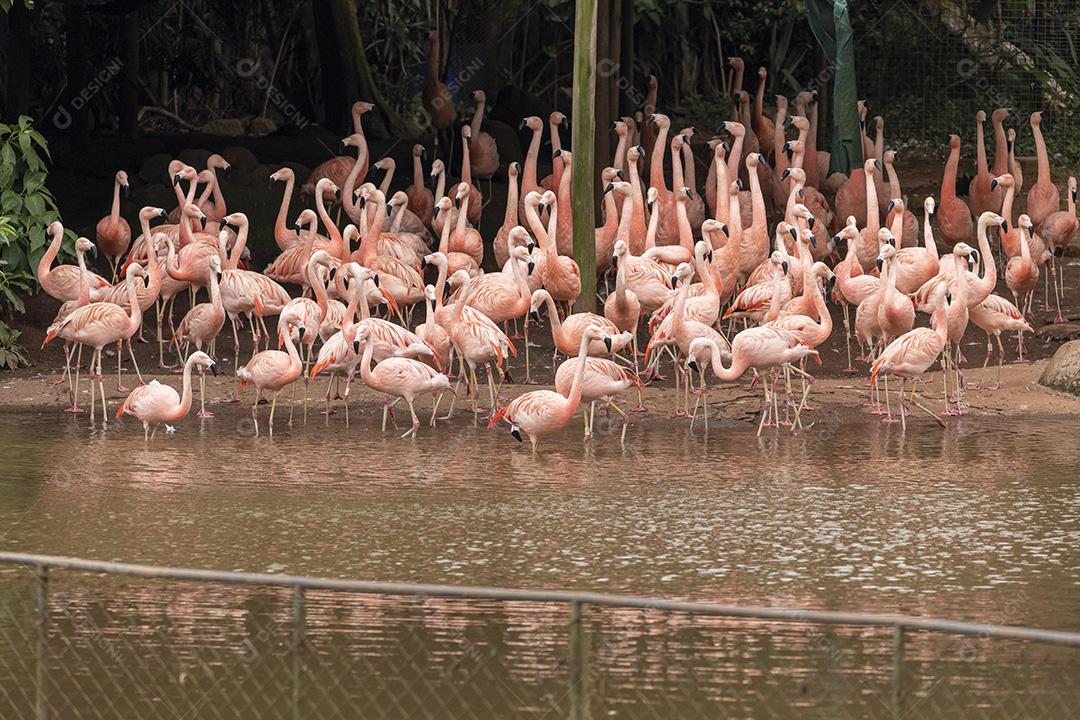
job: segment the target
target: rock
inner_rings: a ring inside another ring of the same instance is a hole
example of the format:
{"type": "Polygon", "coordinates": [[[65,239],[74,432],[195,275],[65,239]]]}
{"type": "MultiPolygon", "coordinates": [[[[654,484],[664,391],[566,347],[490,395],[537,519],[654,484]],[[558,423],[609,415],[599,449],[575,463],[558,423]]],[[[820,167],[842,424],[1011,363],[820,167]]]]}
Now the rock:
{"type": "Polygon", "coordinates": [[[249,131],[251,135],[262,136],[272,134],[278,130],[279,126],[273,119],[265,116],[253,117],[249,124],[249,131]]]}
{"type": "Polygon", "coordinates": [[[227,146],[220,153],[231,166],[230,170],[234,169],[241,172],[248,172],[259,165],[259,160],[250,150],[245,147],[239,146],[227,146]]]}
{"type": "Polygon", "coordinates": [[[1046,339],[1060,341],[1065,341],[1080,338],[1080,323],[1076,322],[1069,322],[1065,323],[1055,323],[1046,325],[1040,328],[1036,332],[1037,336],[1046,339]]]}
{"type": "Polygon", "coordinates": [[[1040,384],[1080,396],[1080,340],[1073,340],[1061,346],[1049,361],[1039,380],[1040,384]]]}
{"type": "Polygon", "coordinates": [[[211,151],[203,148],[186,148],[181,150],[177,157],[178,159],[198,171],[205,169],[207,161],[211,154],[211,151]]]}
{"type": "Polygon", "coordinates": [[[218,118],[209,121],[200,128],[201,132],[211,135],[215,135],[233,137],[241,137],[245,135],[245,129],[243,121],[237,118],[218,118]]]}
{"type": "Polygon", "coordinates": [[[161,153],[151,155],[144,160],[138,174],[141,180],[147,183],[164,183],[169,182],[168,173],[168,165],[172,159],[168,154],[161,153]]]}

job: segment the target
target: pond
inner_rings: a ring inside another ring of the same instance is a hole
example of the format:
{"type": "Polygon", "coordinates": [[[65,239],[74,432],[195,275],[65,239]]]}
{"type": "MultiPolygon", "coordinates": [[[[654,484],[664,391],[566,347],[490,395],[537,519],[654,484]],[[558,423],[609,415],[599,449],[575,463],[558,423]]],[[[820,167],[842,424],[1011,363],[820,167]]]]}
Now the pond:
{"type": "MultiPolygon", "coordinates": [[[[923,427],[904,436],[896,428],[867,422],[757,438],[751,425],[726,427],[704,439],[679,424],[633,428],[622,451],[615,435],[602,434],[587,447],[569,430],[548,441],[537,459],[503,433],[475,429],[463,419],[410,441],[381,435],[369,417],[346,430],[338,418],[255,439],[240,416],[192,422],[146,446],[133,423],[101,431],[54,414],[15,413],[0,419],[0,548],[11,550],[176,566],[416,582],[580,589],[745,604],[899,613],[1080,631],[1080,437],[1074,420],[961,418],[944,431],[923,427]]],[[[811,707],[831,707],[814,694],[844,695],[851,716],[880,717],[890,681],[892,641],[887,633],[830,634],[831,656],[811,630],[611,610],[588,617],[594,659],[604,661],[604,715],[688,714],[700,703],[735,701],[735,714],[768,717],[739,702],[741,686],[757,698],[782,677],[800,687],[811,707]],[[824,664],[860,678],[856,688],[815,686],[824,664]],[[667,705],[642,704],[642,681],[655,690],[694,687],[667,705]]],[[[431,672],[433,658],[466,658],[472,677],[516,687],[446,716],[539,716],[565,702],[565,608],[324,595],[309,599],[309,634],[325,633],[321,651],[366,657],[384,671],[396,662],[403,677],[431,672]],[[381,656],[380,647],[408,653],[408,666],[381,656]]],[[[68,572],[51,582],[56,612],[71,621],[52,640],[68,648],[87,628],[72,618],[92,618],[121,647],[151,639],[165,668],[201,647],[193,639],[218,622],[213,648],[242,657],[270,635],[288,636],[291,600],[285,591],[107,580],[68,572]],[[138,611],[122,619],[120,598],[138,611]]],[[[972,693],[996,687],[1028,661],[1017,648],[994,656],[996,664],[947,665],[950,677],[968,677],[972,693]]],[[[0,573],[13,615],[27,611],[25,570],[0,573]]],[[[389,716],[414,716],[424,703],[411,691],[378,708],[389,716]]],[[[960,652],[944,654],[925,638],[919,674],[960,652]]],[[[926,716],[949,717],[950,708],[934,704],[926,716]]],[[[1069,655],[1058,658],[1073,675],[1080,664],[1069,655]]],[[[1024,686],[1050,689],[1057,681],[1039,679],[1024,686]]],[[[31,632],[9,621],[8,635],[31,632]]]]}

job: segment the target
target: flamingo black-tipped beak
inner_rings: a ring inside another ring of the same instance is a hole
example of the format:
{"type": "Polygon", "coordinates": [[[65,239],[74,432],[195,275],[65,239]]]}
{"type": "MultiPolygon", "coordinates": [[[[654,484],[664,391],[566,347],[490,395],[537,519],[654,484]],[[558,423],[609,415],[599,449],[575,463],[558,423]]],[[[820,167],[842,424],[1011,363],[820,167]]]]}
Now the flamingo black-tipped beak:
{"type": "Polygon", "coordinates": [[[625,176],[622,170],[616,170],[616,175],[620,180],[625,182],[625,176]]]}
{"type": "Polygon", "coordinates": [[[721,231],[723,232],[725,236],[730,236],[729,230],[729,226],[725,223],[721,223],[720,226],[721,231]]]}
{"type": "Polygon", "coordinates": [[[534,241],[530,240],[527,244],[526,246],[527,250],[531,253],[536,249],[537,245],[534,241]]]}
{"type": "Polygon", "coordinates": [[[535,309],[530,312],[530,318],[533,322],[540,323],[540,318],[539,314],[535,309]]]}
{"type": "Polygon", "coordinates": [[[727,141],[722,142],[722,146],[725,150],[726,154],[731,152],[731,144],[727,141]]]}
{"type": "Polygon", "coordinates": [[[207,220],[206,216],[202,216],[199,220],[200,220],[200,224],[202,229],[205,230],[207,224],[207,220]]]}
{"type": "Polygon", "coordinates": [[[173,181],[173,185],[175,186],[179,185],[180,182],[182,178],[180,173],[178,173],[174,176],[173,181]]]}
{"type": "Polygon", "coordinates": [[[546,206],[543,202],[539,202],[537,206],[537,212],[538,214],[542,214],[545,210],[546,206]]]}
{"type": "Polygon", "coordinates": [[[358,339],[353,341],[353,346],[354,354],[360,355],[361,342],[358,339]]]}
{"type": "Polygon", "coordinates": [[[562,149],[558,150],[557,150],[552,153],[552,159],[555,159],[560,157],[562,153],[562,149]]]}
{"type": "Polygon", "coordinates": [[[797,231],[794,227],[790,227],[788,232],[792,237],[794,241],[798,241],[798,235],[797,231]]]}
{"type": "Polygon", "coordinates": [[[614,131],[616,128],[616,121],[615,123],[614,121],[610,123],[609,128],[610,131],[614,131]]]}
{"type": "Polygon", "coordinates": [[[882,168],[881,167],[881,163],[877,160],[875,158],[874,162],[874,166],[877,171],[880,172],[882,168]]]}
{"type": "Polygon", "coordinates": [[[974,262],[978,263],[981,257],[980,252],[976,249],[972,249],[970,255],[971,258],[974,262]]]}
{"type": "Polygon", "coordinates": [[[527,273],[531,276],[535,268],[535,262],[534,262],[530,260],[527,264],[527,273]]]}
{"type": "Polygon", "coordinates": [[[332,267],[328,270],[328,281],[333,281],[336,274],[336,268],[332,267]]]}
{"type": "Polygon", "coordinates": [[[876,261],[876,265],[879,272],[879,273],[882,271],[883,267],[883,259],[879,257],[876,261]]]}
{"type": "Polygon", "coordinates": [[[430,307],[433,312],[437,310],[437,302],[435,298],[432,298],[429,303],[430,307]]]}
{"type": "Polygon", "coordinates": [[[834,244],[839,244],[841,238],[840,238],[839,234],[832,236],[832,240],[834,244]]]}
{"type": "Polygon", "coordinates": [[[784,275],[788,275],[789,266],[787,261],[782,261],[781,266],[784,275]]]}
{"type": "Polygon", "coordinates": [[[827,291],[831,291],[834,287],[836,283],[836,276],[831,274],[826,281],[826,285],[827,291]]]}
{"type": "Polygon", "coordinates": [[[211,372],[214,376],[218,375],[217,365],[216,363],[212,363],[208,366],[211,372]]]}
{"type": "Polygon", "coordinates": [[[617,270],[618,262],[618,256],[614,254],[611,258],[611,264],[613,269],[617,270]]]}
{"type": "Polygon", "coordinates": [[[612,338],[609,336],[604,336],[604,344],[607,352],[610,353],[612,350],[612,338]]]}
{"type": "Polygon", "coordinates": [[[647,124],[651,124],[655,123],[656,119],[656,118],[655,114],[651,114],[646,117],[645,121],[647,124]]]}
{"type": "Polygon", "coordinates": [[[334,194],[335,200],[335,202],[340,202],[342,197],[342,192],[340,188],[336,189],[334,194]]]}
{"type": "Polygon", "coordinates": [[[168,218],[168,213],[163,209],[158,212],[157,217],[158,219],[167,220],[168,218]]]}
{"type": "Polygon", "coordinates": [[[90,246],[90,251],[94,259],[97,259],[98,255],[98,251],[97,246],[91,243],[90,246]]]}
{"type": "Polygon", "coordinates": [[[689,360],[687,363],[687,367],[691,370],[695,372],[699,372],[699,366],[695,360],[689,360]]]}
{"type": "Polygon", "coordinates": [[[810,215],[808,218],[807,223],[808,221],[808,226],[812,231],[813,229],[816,221],[813,215],[810,215]]]}
{"type": "Polygon", "coordinates": [[[456,209],[460,209],[462,203],[460,198],[455,198],[454,201],[454,205],[456,209]]]}
{"type": "Polygon", "coordinates": [[[517,427],[512,427],[510,432],[511,436],[515,438],[521,444],[523,441],[520,431],[517,427]]]}
{"type": "Polygon", "coordinates": [[[1001,223],[1001,228],[1007,232],[1008,232],[1008,221],[1004,219],[1003,219],[1001,223]]]}
{"type": "Polygon", "coordinates": [[[606,194],[613,190],[614,186],[614,184],[613,183],[609,183],[605,188],[603,192],[606,194]]]}
{"type": "Polygon", "coordinates": [[[299,326],[297,330],[298,334],[298,338],[302,341],[305,333],[305,327],[303,326],[299,326]]]}
{"type": "Polygon", "coordinates": [[[373,284],[376,288],[380,288],[380,283],[379,276],[376,274],[372,276],[372,280],[373,284]]]}
{"type": "Polygon", "coordinates": [[[130,185],[126,183],[121,185],[121,193],[124,199],[128,198],[130,191],[130,185]]]}
{"type": "Polygon", "coordinates": [[[672,289],[676,289],[678,282],[678,277],[673,275],[670,279],[670,284],[672,289]]]}
{"type": "Polygon", "coordinates": [[[997,179],[992,179],[990,185],[990,189],[993,190],[998,186],[998,182],[997,179]]]}
{"type": "Polygon", "coordinates": [[[357,204],[360,209],[362,209],[365,207],[367,202],[365,197],[362,196],[358,199],[357,204]]]}
{"type": "Polygon", "coordinates": [[[895,206],[895,201],[891,199],[890,199],[887,205],[887,212],[890,213],[892,212],[895,206]]]}
{"type": "Polygon", "coordinates": [[[740,192],[744,190],[744,184],[741,178],[738,178],[736,182],[737,187],[740,192]]]}
{"type": "Polygon", "coordinates": [[[519,122],[518,129],[519,130],[521,130],[525,128],[525,120],[523,119],[519,122]]]}
{"type": "Polygon", "coordinates": [[[812,234],[811,234],[809,238],[809,241],[812,247],[816,248],[817,243],[816,240],[816,236],[812,234]]]}

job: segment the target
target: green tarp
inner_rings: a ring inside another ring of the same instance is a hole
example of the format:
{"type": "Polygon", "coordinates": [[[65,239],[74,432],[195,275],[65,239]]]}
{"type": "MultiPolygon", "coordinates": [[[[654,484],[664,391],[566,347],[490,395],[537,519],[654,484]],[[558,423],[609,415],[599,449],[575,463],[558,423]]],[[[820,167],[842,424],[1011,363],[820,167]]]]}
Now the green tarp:
{"type": "Polygon", "coordinates": [[[854,35],[848,10],[848,0],[807,0],[807,15],[813,32],[826,58],[833,83],[832,102],[833,131],[832,135],[830,173],[837,172],[849,173],[852,168],[861,167],[863,161],[861,135],[858,116],[856,78],[854,55],[854,35]]]}

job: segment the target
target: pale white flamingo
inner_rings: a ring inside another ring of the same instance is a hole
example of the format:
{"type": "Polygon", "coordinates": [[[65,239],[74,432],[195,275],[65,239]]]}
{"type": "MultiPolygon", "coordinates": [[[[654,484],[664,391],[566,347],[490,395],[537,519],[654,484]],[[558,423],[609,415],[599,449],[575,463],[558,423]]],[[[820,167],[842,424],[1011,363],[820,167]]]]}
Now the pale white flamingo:
{"type": "Polygon", "coordinates": [[[510,424],[512,436],[521,443],[521,431],[528,435],[534,456],[541,439],[562,429],[571,421],[582,397],[586,367],[585,358],[589,355],[591,343],[598,342],[606,346],[607,353],[611,351],[612,339],[599,327],[594,325],[586,328],[581,335],[577,355],[578,361],[569,391],[566,395],[550,390],[536,390],[520,396],[505,407],[492,414],[488,425],[489,429],[502,418],[510,424]]]}
{"type": "MultiPolygon", "coordinates": [[[[118,419],[123,415],[133,415],[142,422],[144,429],[144,440],[148,441],[152,439],[159,424],[165,423],[167,432],[172,430],[169,424],[184,418],[189,413],[192,400],[191,372],[194,365],[209,369],[216,377],[217,373],[216,363],[205,352],[197,351],[189,356],[184,365],[182,383],[182,394],[178,394],[174,388],[161,384],[157,380],[153,380],[148,384],[135,388],[115,413],[118,419]],[[149,430],[153,424],[153,431],[149,430]]],[[[203,373],[200,369],[200,380],[203,373]]]]}

